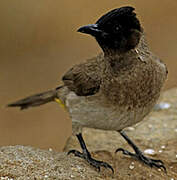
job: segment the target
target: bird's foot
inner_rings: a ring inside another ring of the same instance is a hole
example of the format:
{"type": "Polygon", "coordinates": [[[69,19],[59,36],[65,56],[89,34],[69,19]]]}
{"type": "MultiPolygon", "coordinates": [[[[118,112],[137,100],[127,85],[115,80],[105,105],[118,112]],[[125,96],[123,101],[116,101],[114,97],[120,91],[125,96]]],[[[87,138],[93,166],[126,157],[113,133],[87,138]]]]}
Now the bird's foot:
{"type": "Polygon", "coordinates": [[[84,141],[81,134],[78,134],[77,137],[81,146],[83,152],[82,153],[76,150],[71,150],[68,152],[68,156],[70,154],[74,154],[76,156],[86,160],[88,163],[99,171],[100,171],[101,167],[108,168],[112,171],[113,174],[114,172],[114,168],[113,170],[112,166],[105,162],[96,160],[92,158],[90,153],[87,149],[84,141]]]}
{"type": "Polygon", "coordinates": [[[84,152],[82,153],[76,150],[71,150],[67,153],[70,154],[74,154],[76,156],[86,160],[88,163],[99,171],[100,171],[101,167],[107,168],[111,169],[112,173],[114,173],[114,171],[112,167],[112,166],[107,163],[102,161],[98,161],[98,160],[92,158],[90,153],[86,152],[84,152]]]}
{"type": "Polygon", "coordinates": [[[152,167],[156,167],[164,170],[165,174],[167,172],[163,162],[160,160],[158,160],[147,157],[140,151],[137,153],[132,153],[122,148],[118,148],[116,151],[116,153],[121,151],[123,154],[127,155],[139,160],[140,161],[149,166],[152,168],[152,167]]]}
{"type": "Polygon", "coordinates": [[[152,169],[152,167],[156,167],[164,170],[165,174],[167,172],[163,162],[161,160],[157,160],[146,157],[134,143],[125,133],[126,132],[121,131],[120,134],[128,143],[133,149],[135,153],[132,153],[128,151],[123,149],[124,148],[119,148],[114,152],[116,153],[120,151],[124,154],[135,158],[147,165],[151,167],[152,169]]]}

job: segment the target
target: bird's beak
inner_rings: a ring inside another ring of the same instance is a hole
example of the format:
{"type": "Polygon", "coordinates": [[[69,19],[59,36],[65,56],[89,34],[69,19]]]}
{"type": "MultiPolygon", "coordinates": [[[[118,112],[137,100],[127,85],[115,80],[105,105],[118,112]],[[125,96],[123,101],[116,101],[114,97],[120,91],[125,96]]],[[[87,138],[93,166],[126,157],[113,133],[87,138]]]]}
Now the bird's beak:
{"type": "Polygon", "coordinates": [[[97,24],[88,24],[90,25],[86,25],[81,27],[76,31],[79,32],[92,35],[92,36],[96,36],[101,33],[101,29],[100,31],[97,24]]]}

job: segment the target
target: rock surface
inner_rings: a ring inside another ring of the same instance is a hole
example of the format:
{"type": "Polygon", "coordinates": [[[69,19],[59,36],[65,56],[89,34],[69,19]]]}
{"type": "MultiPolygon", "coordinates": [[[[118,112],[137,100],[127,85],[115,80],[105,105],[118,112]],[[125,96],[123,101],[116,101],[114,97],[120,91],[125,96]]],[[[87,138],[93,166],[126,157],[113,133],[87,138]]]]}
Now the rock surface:
{"type": "MultiPolygon", "coordinates": [[[[146,119],[146,120],[134,127],[127,128],[126,131],[129,136],[138,146],[141,150],[152,153],[150,156],[155,159],[160,159],[164,162],[167,169],[167,174],[161,170],[156,168],[150,168],[136,160],[125,156],[120,153],[115,154],[114,151],[120,147],[133,151],[131,149],[121,136],[116,132],[102,131],[91,129],[84,129],[83,134],[86,143],[94,158],[105,161],[112,165],[115,171],[113,175],[110,170],[102,168],[101,172],[97,172],[94,168],[90,167],[85,161],[72,155],[67,156],[67,153],[60,153],[49,150],[42,150],[30,147],[16,146],[0,147],[0,179],[33,179],[39,180],[48,179],[60,179],[64,180],[75,179],[92,179],[97,180],[101,179],[140,180],[152,179],[157,180],[173,180],[177,179],[177,89],[171,89],[164,93],[159,101],[171,104],[167,109],[153,111],[146,119]]],[[[71,137],[65,147],[66,152],[71,149],[80,149],[79,145],[75,137],[71,137]]]]}

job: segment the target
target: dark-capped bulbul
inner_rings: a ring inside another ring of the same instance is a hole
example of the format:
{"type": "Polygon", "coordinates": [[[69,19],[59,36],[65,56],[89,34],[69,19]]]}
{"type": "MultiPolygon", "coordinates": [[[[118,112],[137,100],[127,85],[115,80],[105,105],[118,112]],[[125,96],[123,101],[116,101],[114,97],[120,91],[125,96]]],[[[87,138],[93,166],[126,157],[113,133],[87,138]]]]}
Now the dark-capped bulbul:
{"type": "Polygon", "coordinates": [[[149,50],[145,37],[143,29],[137,17],[133,7],[126,6],[112,10],[101,17],[96,23],[80,27],[77,32],[88,34],[94,37],[103,51],[97,56],[84,62],[73,66],[62,78],[64,84],[52,90],[31,96],[8,105],[10,107],[19,107],[23,109],[44,104],[50,102],[55,101],[63,104],[69,113],[72,120],[73,134],[76,134],[82,149],[82,153],[76,150],[71,150],[68,154],[72,153],[77,156],[83,158],[93,166],[99,170],[101,166],[113,170],[112,166],[105,162],[96,160],[92,157],[87,148],[81,133],[83,127],[87,127],[105,130],[117,130],[133,149],[135,153],[130,152],[122,148],[117,149],[116,152],[121,151],[125,154],[136,158],[151,167],[156,167],[166,169],[162,161],[149,158],[145,156],[142,152],[125,133],[123,129],[133,125],[143,120],[145,116],[151,112],[159,97],[162,87],[167,76],[167,69],[164,63],[149,50]]]}

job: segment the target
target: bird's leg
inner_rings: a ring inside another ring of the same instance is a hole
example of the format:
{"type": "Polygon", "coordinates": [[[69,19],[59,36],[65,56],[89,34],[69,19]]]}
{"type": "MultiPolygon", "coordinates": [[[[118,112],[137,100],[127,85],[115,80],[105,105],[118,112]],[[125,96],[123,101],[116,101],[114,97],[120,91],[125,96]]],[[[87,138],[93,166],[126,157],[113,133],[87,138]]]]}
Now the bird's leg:
{"type": "Polygon", "coordinates": [[[163,162],[161,160],[157,160],[146,157],[134,143],[134,142],[129,139],[129,137],[125,134],[126,133],[122,131],[118,133],[122,134],[121,135],[128,143],[133,149],[135,152],[136,153],[132,153],[122,148],[118,148],[116,151],[116,153],[120,151],[124,154],[127,155],[128,155],[137,159],[141,161],[147,165],[151,167],[153,167],[162,168],[166,173],[166,169],[163,162]]]}
{"type": "Polygon", "coordinates": [[[90,165],[94,167],[99,171],[100,171],[100,167],[103,167],[111,169],[111,170],[114,174],[114,171],[112,167],[112,166],[105,162],[96,160],[92,158],[90,153],[87,148],[81,133],[80,133],[76,135],[82,149],[82,153],[76,150],[70,150],[68,153],[68,155],[72,153],[73,154],[78,157],[85,159],[90,165]]]}

